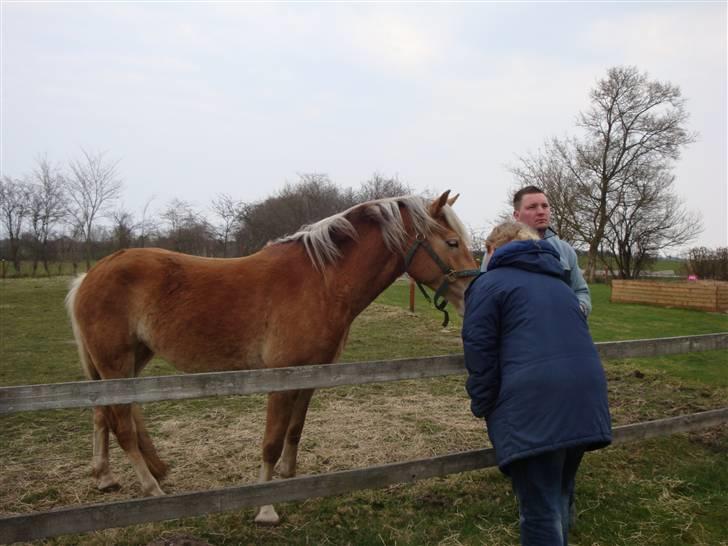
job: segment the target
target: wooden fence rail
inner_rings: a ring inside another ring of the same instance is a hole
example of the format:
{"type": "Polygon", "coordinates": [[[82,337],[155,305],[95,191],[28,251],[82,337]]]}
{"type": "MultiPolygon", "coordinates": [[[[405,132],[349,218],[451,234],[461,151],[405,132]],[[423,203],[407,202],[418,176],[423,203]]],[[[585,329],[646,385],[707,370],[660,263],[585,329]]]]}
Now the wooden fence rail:
{"type": "MultiPolygon", "coordinates": [[[[343,364],[331,364],[259,370],[205,373],[99,381],[89,381],[9,387],[0,387],[0,414],[24,411],[82,407],[135,402],[139,403],[164,400],[177,400],[226,395],[241,395],[288,390],[293,384],[297,388],[317,388],[436,377],[464,373],[463,354],[343,364]]],[[[703,335],[596,343],[602,359],[658,356],[672,354],[728,348],[728,332],[703,335]]]]}
{"type": "Polygon", "coordinates": [[[615,279],[612,283],[611,298],[612,302],[649,304],[666,307],[675,307],[700,310],[712,312],[721,312],[728,311],[728,282],[707,280],[687,282],[659,282],[652,280],[637,280],[615,279]]]}
{"type": "MultiPolygon", "coordinates": [[[[377,488],[399,483],[408,483],[423,479],[491,467],[497,465],[494,449],[478,449],[430,458],[311,476],[307,476],[256,484],[106,503],[64,508],[49,511],[0,518],[0,543],[34,540],[61,535],[230,511],[250,507],[342,494],[363,489],[377,488]]],[[[695,431],[728,422],[728,407],[700,413],[617,427],[613,430],[614,445],[680,432],[695,431]]]]}
{"type": "MultiPolygon", "coordinates": [[[[195,516],[256,506],[341,494],[361,489],[378,487],[495,466],[495,455],[493,449],[480,449],[431,458],[271,482],[204,491],[65,508],[29,514],[0,517],[0,543],[8,543],[157,521],[195,516]]],[[[219,395],[248,394],[290,389],[292,384],[299,388],[315,388],[442,376],[463,373],[463,355],[448,355],[426,358],[297,367],[275,369],[156,377],[122,380],[82,382],[0,388],[0,413],[176,399],[185,399],[219,395]]],[[[652,356],[728,348],[728,332],[696,336],[599,343],[597,346],[603,359],[652,356]]],[[[728,407],[705,412],[618,427],[614,429],[614,443],[618,444],[678,432],[694,431],[728,422],[728,407]]]]}

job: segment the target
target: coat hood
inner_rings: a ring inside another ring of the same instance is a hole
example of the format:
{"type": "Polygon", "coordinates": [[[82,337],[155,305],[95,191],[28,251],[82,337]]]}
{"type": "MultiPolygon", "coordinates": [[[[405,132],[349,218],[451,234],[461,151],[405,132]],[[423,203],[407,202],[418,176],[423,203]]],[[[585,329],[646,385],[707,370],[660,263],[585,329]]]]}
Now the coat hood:
{"type": "Polygon", "coordinates": [[[502,267],[512,267],[562,278],[564,274],[564,269],[560,262],[560,255],[549,242],[542,240],[520,240],[510,242],[495,251],[487,265],[487,271],[502,267]]]}

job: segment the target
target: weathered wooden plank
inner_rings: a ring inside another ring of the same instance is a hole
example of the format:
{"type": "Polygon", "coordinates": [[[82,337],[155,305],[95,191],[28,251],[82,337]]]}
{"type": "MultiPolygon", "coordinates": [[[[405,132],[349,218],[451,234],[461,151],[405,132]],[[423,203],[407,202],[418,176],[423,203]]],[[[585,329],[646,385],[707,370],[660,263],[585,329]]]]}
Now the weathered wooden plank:
{"type": "Polygon", "coordinates": [[[711,291],[709,292],[678,291],[674,291],[669,293],[658,290],[640,290],[638,291],[625,291],[618,294],[616,296],[643,297],[649,297],[669,299],[702,299],[708,301],[715,301],[715,293],[711,291]]]}
{"type": "Polygon", "coordinates": [[[362,489],[375,488],[397,483],[407,483],[422,479],[493,466],[496,462],[493,450],[482,449],[432,458],[313,476],[307,476],[258,484],[225,488],[201,492],[187,493],[67,508],[25,515],[0,518],[0,543],[35,540],[46,537],[194,516],[258,506],[340,494],[362,489]]]}
{"type": "Polygon", "coordinates": [[[646,301],[672,302],[681,303],[698,303],[711,304],[715,303],[715,298],[706,296],[703,294],[654,294],[647,293],[643,294],[623,294],[616,299],[628,299],[646,301]]]}
{"type": "Polygon", "coordinates": [[[627,425],[614,428],[613,433],[613,444],[619,444],[633,442],[651,438],[684,432],[688,432],[720,425],[728,421],[728,407],[719,409],[711,410],[698,413],[627,425]]]}
{"type": "Polygon", "coordinates": [[[602,359],[649,357],[723,349],[728,349],[728,333],[717,333],[692,336],[685,336],[639,340],[633,340],[609,342],[601,342],[596,344],[602,359]]]}
{"type": "Polygon", "coordinates": [[[702,281],[686,283],[676,283],[648,281],[620,280],[613,280],[611,301],[623,303],[636,303],[656,305],[665,307],[677,307],[695,309],[713,312],[724,310],[725,305],[721,303],[721,294],[728,284],[714,281],[702,281]]]}
{"type": "MultiPolygon", "coordinates": [[[[242,508],[336,495],[363,489],[377,488],[397,483],[408,483],[423,479],[496,466],[496,457],[493,449],[479,449],[431,458],[313,476],[308,476],[259,484],[232,487],[201,492],[185,493],[100,504],[64,508],[24,515],[0,517],[0,543],[35,540],[65,534],[80,533],[102,529],[237,510],[242,508]]],[[[695,431],[728,422],[728,407],[694,414],[623,426],[614,428],[614,445],[680,432],[695,431]]]]}
{"type": "MultiPolygon", "coordinates": [[[[91,381],[9,387],[0,387],[0,414],[22,411],[55,409],[136,402],[140,403],[163,400],[177,400],[226,395],[241,395],[288,390],[292,388],[317,388],[435,377],[464,373],[464,360],[462,354],[421,358],[291,367],[266,370],[256,370],[179,375],[100,381],[91,381]]],[[[706,335],[596,343],[602,358],[647,357],[728,348],[728,332],[706,335]]]]}
{"type": "Polygon", "coordinates": [[[708,293],[695,293],[687,292],[665,293],[649,291],[642,291],[638,292],[625,292],[614,296],[617,297],[644,298],[680,301],[688,300],[715,301],[715,295],[708,293]]]}
{"type": "Polygon", "coordinates": [[[20,411],[63,408],[165,400],[175,400],[226,395],[240,395],[289,390],[293,388],[315,388],[442,376],[463,372],[463,355],[456,354],[423,358],[288,367],[284,368],[191,374],[99,381],[90,381],[8,387],[0,387],[0,414],[20,411]]]}

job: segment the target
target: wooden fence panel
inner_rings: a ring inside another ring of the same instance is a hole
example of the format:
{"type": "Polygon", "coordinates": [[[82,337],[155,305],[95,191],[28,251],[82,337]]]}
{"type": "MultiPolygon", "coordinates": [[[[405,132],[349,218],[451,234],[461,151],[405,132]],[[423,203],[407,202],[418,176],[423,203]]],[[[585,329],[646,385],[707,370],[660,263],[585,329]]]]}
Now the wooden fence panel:
{"type": "Polygon", "coordinates": [[[612,280],[611,302],[640,303],[671,307],[688,308],[716,312],[728,311],[728,282],[714,281],[679,282],[665,282],[630,280],[612,280]]]}
{"type": "MultiPolygon", "coordinates": [[[[330,364],[258,370],[189,374],[100,381],[90,381],[8,387],[0,387],[0,414],[22,411],[55,409],[137,402],[138,403],[165,400],[177,400],[226,395],[241,395],[288,390],[293,385],[297,388],[318,388],[436,377],[465,373],[463,354],[343,364],[330,364]]],[[[647,357],[728,348],[728,332],[703,335],[596,343],[602,359],[637,357],[647,357]]]]}
{"type": "MultiPolygon", "coordinates": [[[[397,483],[408,483],[423,479],[496,466],[494,449],[479,449],[431,458],[313,476],[306,476],[264,483],[210,490],[66,508],[24,515],[0,517],[0,543],[34,540],[58,535],[84,532],[235,510],[243,508],[342,494],[363,489],[377,488],[397,483]]],[[[700,413],[617,427],[613,431],[614,445],[680,432],[695,431],[728,422],[728,407],[700,413]]]]}

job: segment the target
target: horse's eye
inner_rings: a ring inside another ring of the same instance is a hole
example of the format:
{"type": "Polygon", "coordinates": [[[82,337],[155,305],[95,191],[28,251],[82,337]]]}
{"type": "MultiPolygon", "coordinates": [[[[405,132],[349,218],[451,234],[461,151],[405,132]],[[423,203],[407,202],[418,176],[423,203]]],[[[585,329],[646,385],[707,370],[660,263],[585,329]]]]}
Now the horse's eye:
{"type": "Polygon", "coordinates": [[[452,248],[456,248],[460,245],[459,244],[457,239],[451,239],[446,241],[447,245],[452,248]]]}

